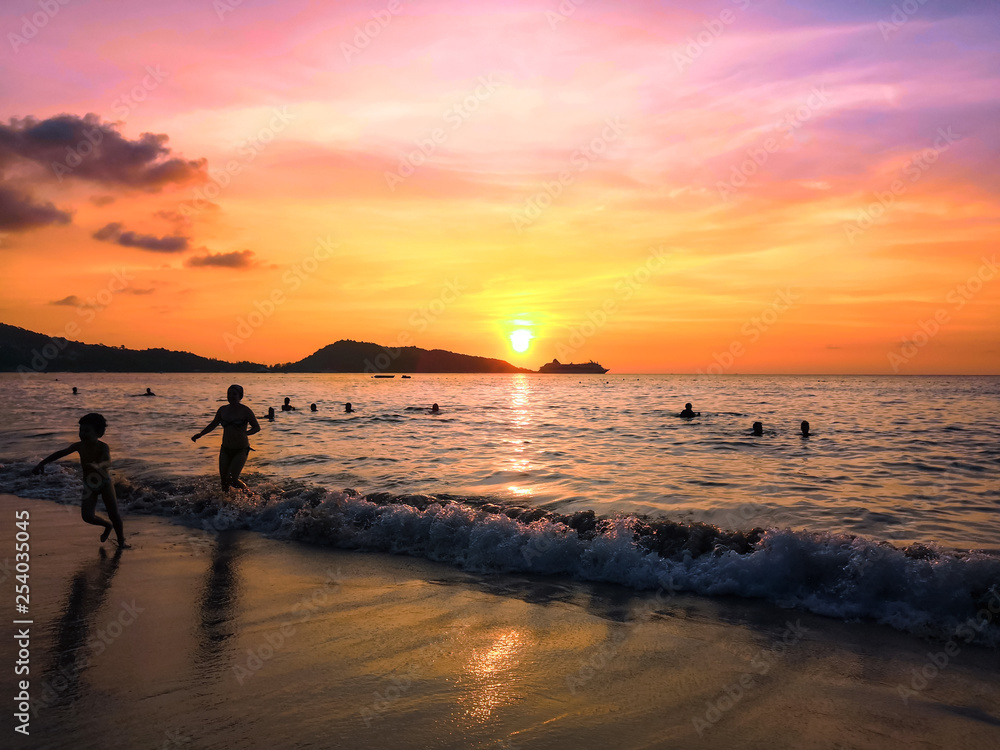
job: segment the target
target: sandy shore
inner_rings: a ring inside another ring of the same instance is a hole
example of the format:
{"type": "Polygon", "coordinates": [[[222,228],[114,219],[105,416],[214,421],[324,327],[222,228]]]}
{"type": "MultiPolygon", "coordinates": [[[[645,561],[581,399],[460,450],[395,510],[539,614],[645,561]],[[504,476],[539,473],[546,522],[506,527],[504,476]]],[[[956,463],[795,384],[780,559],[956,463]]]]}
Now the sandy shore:
{"type": "Polygon", "coordinates": [[[634,594],[617,587],[513,576],[482,578],[423,560],[334,550],[271,540],[249,532],[210,534],[155,518],[127,516],[126,527],[134,547],[116,558],[112,544],[99,545],[99,529],[81,523],[76,507],[0,495],[6,565],[2,573],[7,635],[2,640],[3,746],[61,748],[97,747],[648,748],[979,748],[1000,746],[1000,654],[959,643],[948,655],[944,647],[873,625],[843,623],[748,602],[634,594]],[[30,738],[14,732],[15,679],[13,517],[20,508],[31,512],[30,738]]]}

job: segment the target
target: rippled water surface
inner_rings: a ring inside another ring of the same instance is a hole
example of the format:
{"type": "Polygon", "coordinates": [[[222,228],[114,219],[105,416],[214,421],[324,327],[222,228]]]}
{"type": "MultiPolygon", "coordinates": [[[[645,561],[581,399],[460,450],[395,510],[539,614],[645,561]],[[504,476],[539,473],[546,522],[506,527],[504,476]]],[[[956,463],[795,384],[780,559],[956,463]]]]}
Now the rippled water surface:
{"type": "Polygon", "coordinates": [[[78,416],[100,410],[110,420],[107,436],[116,470],[137,478],[213,474],[221,430],[193,444],[189,437],[208,423],[233,380],[246,388],[246,402],[262,420],[263,431],[254,437],[247,472],[369,491],[481,496],[564,509],[591,508],[599,513],[636,512],[739,528],[772,525],[817,531],[854,532],[886,540],[934,542],[950,547],[1000,549],[1000,377],[626,376],[415,375],[410,379],[374,379],[365,375],[63,374],[22,379],[16,375],[0,375],[7,428],[0,437],[0,461],[33,461],[75,439],[78,416]],[[268,406],[278,407],[287,395],[300,411],[279,414],[273,424],[263,419],[268,406]],[[674,416],[690,400],[702,416],[689,421],[674,416]],[[755,419],[765,423],[765,436],[753,438],[748,428],[755,419]],[[810,421],[814,436],[801,438],[799,421],[810,421]],[[154,398],[132,397],[148,387],[158,395],[154,398]],[[427,412],[433,401],[442,405],[439,415],[427,412]],[[343,413],[345,401],[353,402],[355,414],[343,413]]]}

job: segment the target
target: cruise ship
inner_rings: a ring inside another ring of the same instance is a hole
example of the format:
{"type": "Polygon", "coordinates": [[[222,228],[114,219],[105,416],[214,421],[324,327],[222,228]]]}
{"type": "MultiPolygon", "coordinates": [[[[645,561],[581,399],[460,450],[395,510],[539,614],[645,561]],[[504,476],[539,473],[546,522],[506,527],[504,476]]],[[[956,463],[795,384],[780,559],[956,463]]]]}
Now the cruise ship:
{"type": "Polygon", "coordinates": [[[544,365],[537,371],[540,373],[553,374],[551,373],[562,374],[603,374],[609,371],[608,369],[593,361],[586,363],[576,363],[562,364],[556,358],[551,362],[544,365]]]}

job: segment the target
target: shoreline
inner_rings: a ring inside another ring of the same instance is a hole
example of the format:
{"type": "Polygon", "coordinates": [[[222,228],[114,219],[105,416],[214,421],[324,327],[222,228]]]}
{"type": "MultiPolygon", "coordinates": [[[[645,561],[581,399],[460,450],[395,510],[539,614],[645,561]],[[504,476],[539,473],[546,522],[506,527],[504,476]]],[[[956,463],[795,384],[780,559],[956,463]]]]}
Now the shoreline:
{"type": "MultiPolygon", "coordinates": [[[[995,682],[1000,652],[964,645],[940,667],[933,666],[942,646],[875,625],[844,622],[743,600],[640,594],[615,586],[528,575],[476,575],[426,560],[277,541],[246,530],[211,534],[152,516],[125,515],[132,551],[99,553],[98,530],[80,522],[77,506],[3,495],[0,504],[4,518],[21,508],[31,512],[32,692],[47,680],[55,695],[33,721],[29,740],[15,735],[14,747],[100,746],[116,736],[122,746],[299,746],[506,747],[717,747],[736,742],[744,746],[884,748],[888,745],[954,748],[990,746],[1000,740],[1000,688],[995,682]]],[[[12,638],[0,650],[4,664],[13,664],[12,638]]],[[[11,671],[5,668],[4,691],[14,696],[11,671]]]]}

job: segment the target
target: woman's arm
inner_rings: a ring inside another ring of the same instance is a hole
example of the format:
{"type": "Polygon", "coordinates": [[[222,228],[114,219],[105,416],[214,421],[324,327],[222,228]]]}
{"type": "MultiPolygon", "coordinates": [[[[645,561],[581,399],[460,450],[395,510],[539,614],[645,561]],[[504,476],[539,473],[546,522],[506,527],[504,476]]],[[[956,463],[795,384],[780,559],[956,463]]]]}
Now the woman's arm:
{"type": "Polygon", "coordinates": [[[53,453],[40,461],[32,470],[32,474],[38,474],[43,472],[45,465],[73,453],[78,451],[79,447],[79,443],[75,443],[62,450],[53,453]]]}
{"type": "Polygon", "coordinates": [[[191,439],[194,443],[201,437],[215,429],[221,422],[220,418],[221,406],[212,421],[200,432],[193,436],[191,439]]]}
{"type": "Polygon", "coordinates": [[[251,409],[247,406],[248,417],[248,421],[250,425],[250,429],[246,432],[248,436],[258,433],[261,429],[255,415],[251,409]]]}

